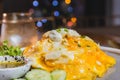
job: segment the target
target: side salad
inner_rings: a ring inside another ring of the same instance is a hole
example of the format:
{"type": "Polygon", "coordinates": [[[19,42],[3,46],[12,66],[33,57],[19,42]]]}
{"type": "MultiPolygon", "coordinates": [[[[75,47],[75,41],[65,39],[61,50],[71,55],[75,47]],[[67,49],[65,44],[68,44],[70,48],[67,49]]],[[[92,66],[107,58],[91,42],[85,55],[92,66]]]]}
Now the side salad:
{"type": "Polygon", "coordinates": [[[11,56],[21,56],[22,55],[22,51],[21,51],[20,47],[9,46],[8,41],[4,41],[0,47],[0,56],[8,55],[11,56]]]}

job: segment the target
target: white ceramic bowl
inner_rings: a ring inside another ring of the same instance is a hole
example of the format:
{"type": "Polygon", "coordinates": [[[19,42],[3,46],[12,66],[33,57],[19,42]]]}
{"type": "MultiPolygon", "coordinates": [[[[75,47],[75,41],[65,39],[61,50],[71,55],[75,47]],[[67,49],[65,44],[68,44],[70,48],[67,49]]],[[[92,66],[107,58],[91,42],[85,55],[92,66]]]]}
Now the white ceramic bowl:
{"type": "Polygon", "coordinates": [[[22,65],[17,67],[9,68],[0,68],[0,80],[8,80],[21,77],[24,76],[27,71],[29,71],[30,67],[31,67],[31,63],[27,60],[22,57],[19,56],[15,57],[9,56],[0,56],[0,61],[7,61],[5,60],[10,61],[16,60],[17,57],[17,59],[18,60],[24,60],[25,62],[26,63],[22,65]]]}

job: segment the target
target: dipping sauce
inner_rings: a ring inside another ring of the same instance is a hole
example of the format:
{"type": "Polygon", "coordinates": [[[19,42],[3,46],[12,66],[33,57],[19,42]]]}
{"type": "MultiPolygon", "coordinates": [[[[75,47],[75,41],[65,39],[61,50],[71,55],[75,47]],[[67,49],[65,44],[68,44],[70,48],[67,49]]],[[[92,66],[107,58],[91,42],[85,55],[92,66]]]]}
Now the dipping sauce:
{"type": "Polygon", "coordinates": [[[8,68],[12,68],[24,65],[26,63],[24,62],[20,61],[22,62],[10,61],[5,61],[3,62],[4,61],[0,62],[0,67],[1,69],[8,68]]]}
{"type": "Polygon", "coordinates": [[[12,68],[24,65],[26,62],[26,61],[23,56],[11,56],[5,55],[7,56],[0,56],[0,69],[5,68],[12,68]]]}

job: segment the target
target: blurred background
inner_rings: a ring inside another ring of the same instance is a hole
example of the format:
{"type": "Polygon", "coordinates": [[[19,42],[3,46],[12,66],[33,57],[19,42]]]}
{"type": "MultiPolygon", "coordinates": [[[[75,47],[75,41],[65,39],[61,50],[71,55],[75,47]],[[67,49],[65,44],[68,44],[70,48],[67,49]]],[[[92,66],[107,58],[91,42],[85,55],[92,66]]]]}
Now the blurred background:
{"type": "Polygon", "coordinates": [[[120,28],[120,7],[119,2],[120,4],[120,0],[0,0],[0,17],[2,21],[2,14],[5,13],[22,12],[26,12],[30,13],[35,20],[35,24],[38,30],[40,31],[41,29],[45,31],[61,27],[71,28],[75,29],[80,33],[89,35],[94,39],[99,42],[100,42],[104,45],[107,45],[108,43],[114,46],[114,47],[118,47],[118,46],[120,43],[119,39],[120,33],[119,34],[120,28]],[[113,44],[114,42],[115,44],[115,45],[113,44]],[[118,43],[115,43],[116,42],[118,43]]]}
{"type": "Polygon", "coordinates": [[[119,26],[120,24],[120,17],[119,19],[120,12],[119,7],[120,9],[120,4],[119,6],[120,1],[118,0],[1,0],[0,3],[0,12],[3,13],[20,12],[28,12],[32,13],[33,17],[53,17],[55,19],[56,23],[55,23],[57,27],[63,25],[65,25],[69,27],[77,26],[78,27],[102,27],[115,26],[119,26]]]}

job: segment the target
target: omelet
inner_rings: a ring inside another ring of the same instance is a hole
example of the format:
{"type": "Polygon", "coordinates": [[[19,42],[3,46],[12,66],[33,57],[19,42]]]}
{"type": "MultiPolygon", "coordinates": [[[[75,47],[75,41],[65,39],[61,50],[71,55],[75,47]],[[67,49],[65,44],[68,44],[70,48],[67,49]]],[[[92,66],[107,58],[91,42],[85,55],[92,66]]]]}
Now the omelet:
{"type": "Polygon", "coordinates": [[[103,51],[101,50],[99,45],[92,40],[92,39],[87,36],[80,35],[79,33],[72,29],[60,28],[61,29],[52,30],[47,32],[43,34],[42,38],[34,44],[27,47],[25,49],[23,53],[23,56],[31,60],[32,62],[32,67],[35,68],[40,68],[50,72],[57,69],[61,69],[66,71],[67,75],[66,80],[95,80],[97,76],[98,77],[103,77],[106,72],[108,69],[116,64],[116,60],[112,57],[108,55],[103,51]]]}

